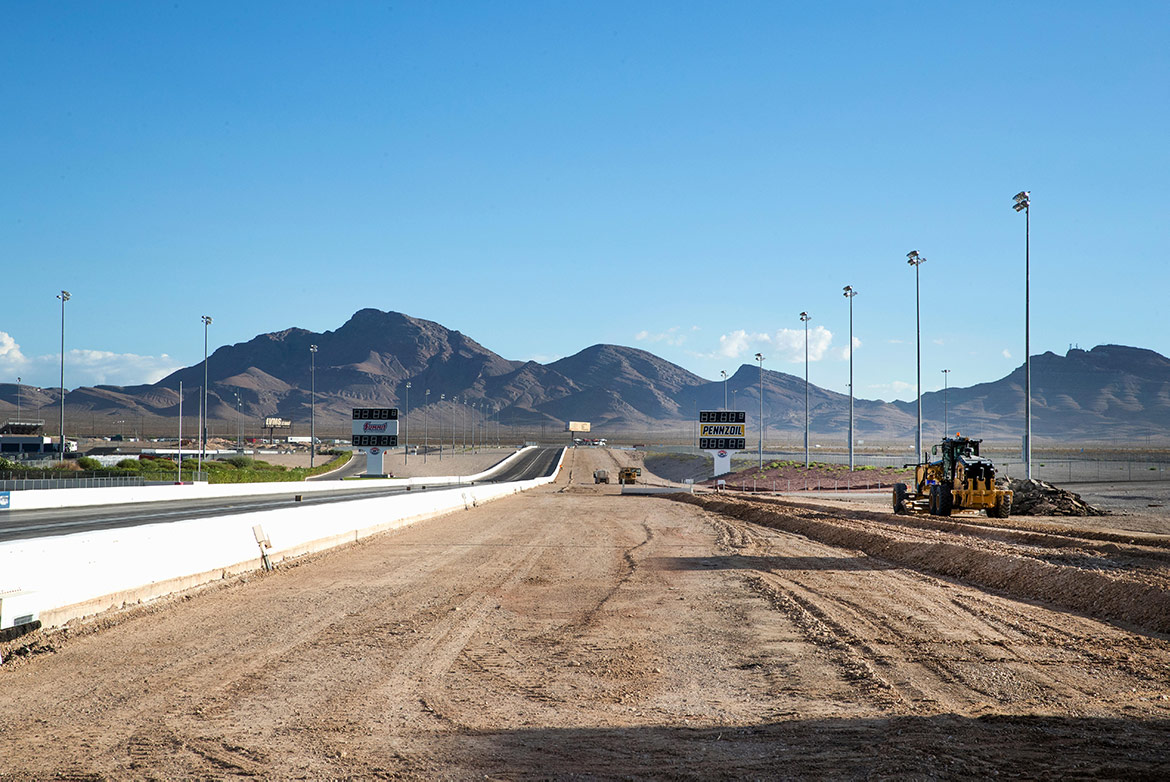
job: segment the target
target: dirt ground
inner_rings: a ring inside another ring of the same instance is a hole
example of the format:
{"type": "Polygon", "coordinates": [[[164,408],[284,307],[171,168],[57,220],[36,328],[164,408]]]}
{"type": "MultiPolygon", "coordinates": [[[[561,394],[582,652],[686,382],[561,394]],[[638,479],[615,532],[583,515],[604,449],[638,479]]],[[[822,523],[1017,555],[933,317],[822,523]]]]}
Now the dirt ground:
{"type": "Polygon", "coordinates": [[[1145,532],[1119,541],[1074,519],[1027,521],[1064,525],[1062,532],[896,517],[865,500],[621,497],[617,486],[593,485],[592,469],[638,461],[640,455],[603,449],[574,449],[556,484],[354,544],[265,575],[255,575],[60,632],[35,634],[6,644],[0,672],[0,779],[51,778],[609,778],[1167,777],[1170,773],[1170,638],[1140,600],[1162,607],[1170,580],[1170,537],[1145,532]]]}

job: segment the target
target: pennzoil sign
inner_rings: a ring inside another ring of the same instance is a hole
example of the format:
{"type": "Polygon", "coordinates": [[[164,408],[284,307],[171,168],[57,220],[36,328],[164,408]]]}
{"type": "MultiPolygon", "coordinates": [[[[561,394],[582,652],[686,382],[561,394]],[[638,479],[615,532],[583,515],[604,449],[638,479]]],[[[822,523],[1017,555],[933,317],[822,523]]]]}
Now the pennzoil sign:
{"type": "Polygon", "coordinates": [[[708,423],[700,423],[700,438],[721,437],[735,437],[742,438],[746,437],[746,424],[742,423],[731,424],[723,423],[716,424],[708,423]]]}

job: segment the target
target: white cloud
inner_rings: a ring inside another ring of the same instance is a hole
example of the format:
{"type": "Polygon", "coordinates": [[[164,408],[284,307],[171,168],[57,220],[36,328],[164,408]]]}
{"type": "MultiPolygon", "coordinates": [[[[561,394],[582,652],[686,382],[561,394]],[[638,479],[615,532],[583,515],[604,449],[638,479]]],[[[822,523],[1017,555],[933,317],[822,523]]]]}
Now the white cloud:
{"type": "Polygon", "coordinates": [[[889,344],[904,344],[904,340],[898,339],[890,339],[886,341],[889,344]]]}
{"type": "Polygon", "coordinates": [[[3,375],[16,374],[29,364],[28,360],[22,353],[19,346],[13,338],[6,332],[0,332],[0,371],[3,375]]]}
{"type": "MultiPolygon", "coordinates": [[[[805,355],[805,329],[790,329],[786,328],[779,330],[772,339],[773,349],[781,360],[798,363],[803,363],[805,355]]],[[[808,334],[808,356],[810,361],[821,361],[831,346],[833,336],[831,331],[822,326],[810,327],[808,334]]]]}
{"type": "Polygon", "coordinates": [[[769,335],[761,333],[750,334],[741,328],[729,334],[720,335],[719,346],[713,357],[736,358],[745,352],[751,351],[759,346],[770,341],[769,335]]]}
{"type": "Polygon", "coordinates": [[[896,394],[913,389],[915,385],[902,381],[893,381],[889,383],[869,385],[868,388],[879,390],[893,390],[896,394]]]}
{"type": "Polygon", "coordinates": [[[166,354],[156,357],[129,353],[121,354],[105,351],[76,349],[68,352],[66,359],[67,378],[73,378],[68,386],[105,384],[116,385],[129,385],[154,383],[181,367],[166,354]]]}
{"type": "Polygon", "coordinates": [[[932,340],[933,344],[941,346],[945,344],[944,340],[940,338],[932,340]]]}
{"type": "MultiPolygon", "coordinates": [[[[74,349],[67,352],[65,358],[65,379],[67,388],[96,385],[129,385],[154,383],[182,366],[166,354],[156,357],[128,353],[120,354],[107,351],[84,349],[74,349]]],[[[18,344],[9,334],[0,331],[0,376],[20,375],[24,384],[53,388],[59,381],[60,354],[43,355],[30,358],[23,355],[18,344]]]]}
{"type": "MultiPolygon", "coordinates": [[[[851,351],[849,346],[846,346],[840,349],[840,355],[842,360],[849,360],[851,351]]],[[[859,338],[853,336],[852,345],[852,351],[860,348],[862,344],[859,338]]]]}
{"type": "MultiPolygon", "coordinates": [[[[805,353],[805,329],[786,329],[778,330],[775,334],[761,333],[750,333],[742,329],[720,336],[718,349],[708,358],[736,358],[745,353],[765,352],[766,359],[798,363],[804,362],[805,353]]],[[[832,342],[832,332],[821,325],[808,330],[808,355],[810,361],[819,361],[824,357],[832,342]]]]}
{"type": "Polygon", "coordinates": [[[1002,350],[1002,355],[1007,359],[1011,359],[1012,357],[1010,350],[1006,349],[1002,350]]]}
{"type": "MultiPolygon", "coordinates": [[[[647,330],[642,330],[635,335],[635,341],[646,341],[654,343],[663,342],[671,346],[678,346],[682,344],[686,341],[686,335],[679,334],[680,328],[676,326],[669,329],[665,332],[659,333],[652,333],[647,330]]],[[[692,331],[698,328],[693,326],[692,331]]]]}

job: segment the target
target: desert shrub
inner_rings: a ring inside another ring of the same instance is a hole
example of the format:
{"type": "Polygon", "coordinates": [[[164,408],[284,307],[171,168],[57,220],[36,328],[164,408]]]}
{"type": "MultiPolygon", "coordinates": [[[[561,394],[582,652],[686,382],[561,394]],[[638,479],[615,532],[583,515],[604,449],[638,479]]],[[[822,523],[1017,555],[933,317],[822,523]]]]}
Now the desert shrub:
{"type": "Polygon", "coordinates": [[[138,459],[127,458],[119,461],[116,466],[118,469],[129,470],[138,470],[142,465],[138,459]]]}
{"type": "Polygon", "coordinates": [[[90,457],[83,457],[78,458],[77,463],[82,470],[93,471],[101,469],[102,465],[97,459],[90,457]]]}

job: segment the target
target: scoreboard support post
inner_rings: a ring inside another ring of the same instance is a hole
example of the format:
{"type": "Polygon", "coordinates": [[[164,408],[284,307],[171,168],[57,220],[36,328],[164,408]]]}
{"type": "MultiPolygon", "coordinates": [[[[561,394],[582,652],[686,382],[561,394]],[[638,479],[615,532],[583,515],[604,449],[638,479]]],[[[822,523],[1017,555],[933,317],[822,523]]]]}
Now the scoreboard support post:
{"type": "Polygon", "coordinates": [[[731,454],[746,449],[746,411],[737,411],[720,410],[716,411],[699,411],[699,448],[711,454],[714,462],[714,477],[731,472],[731,454]]]}
{"type": "Polygon", "coordinates": [[[352,444],[355,449],[366,454],[366,477],[386,477],[388,473],[385,469],[384,460],[387,449],[398,446],[398,408],[353,408],[352,413],[352,444]]]}

